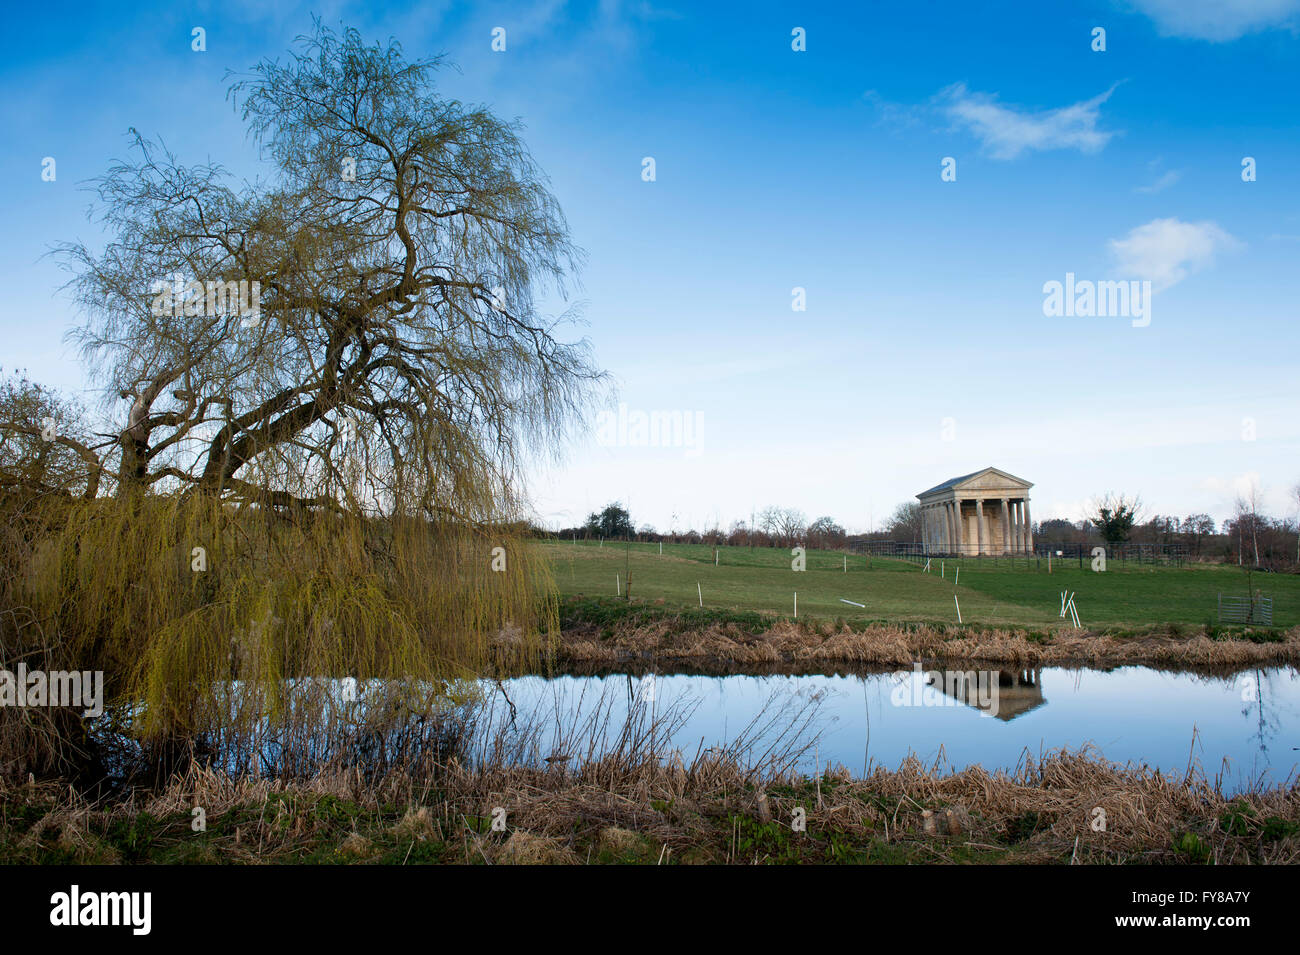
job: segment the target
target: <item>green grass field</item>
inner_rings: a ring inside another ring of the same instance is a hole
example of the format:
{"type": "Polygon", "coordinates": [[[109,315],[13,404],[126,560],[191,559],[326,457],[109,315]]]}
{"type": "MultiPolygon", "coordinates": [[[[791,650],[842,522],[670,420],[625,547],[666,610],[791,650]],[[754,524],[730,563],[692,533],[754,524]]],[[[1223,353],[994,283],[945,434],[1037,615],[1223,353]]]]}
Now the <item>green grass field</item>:
{"type": "MultiPolygon", "coordinates": [[[[663,544],[639,543],[578,541],[539,543],[551,559],[555,582],[561,595],[614,596],[618,587],[625,591],[630,570],[633,600],[688,607],[699,606],[698,585],[706,608],[773,612],[791,617],[797,592],[799,618],[842,619],[854,624],[876,621],[957,622],[956,594],[964,624],[1042,628],[1065,625],[1059,616],[1062,590],[1072,591],[1083,627],[1122,629],[1158,624],[1216,625],[1217,594],[1245,596],[1247,575],[1240,567],[1216,565],[1158,566],[1111,561],[1101,574],[1070,561],[1026,567],[969,559],[944,561],[932,560],[931,573],[924,573],[918,564],[898,559],[849,555],[836,551],[807,551],[805,572],[792,571],[789,549],[720,547],[716,566],[711,545],[663,544]],[[842,598],[866,605],[863,609],[843,602],[842,598]]],[[[1273,599],[1274,625],[1285,629],[1300,622],[1300,576],[1255,573],[1254,588],[1273,599]]]]}

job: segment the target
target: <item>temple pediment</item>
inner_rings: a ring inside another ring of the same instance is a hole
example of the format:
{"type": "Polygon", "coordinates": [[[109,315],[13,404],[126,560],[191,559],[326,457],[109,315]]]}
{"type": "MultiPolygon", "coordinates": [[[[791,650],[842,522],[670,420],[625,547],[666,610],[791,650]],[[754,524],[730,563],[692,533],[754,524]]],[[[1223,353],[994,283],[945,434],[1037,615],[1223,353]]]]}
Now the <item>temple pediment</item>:
{"type": "Polygon", "coordinates": [[[995,467],[988,467],[978,471],[952,478],[917,495],[922,500],[933,495],[965,491],[985,491],[999,489],[1013,490],[1019,492],[1027,491],[1034,484],[995,467]]]}

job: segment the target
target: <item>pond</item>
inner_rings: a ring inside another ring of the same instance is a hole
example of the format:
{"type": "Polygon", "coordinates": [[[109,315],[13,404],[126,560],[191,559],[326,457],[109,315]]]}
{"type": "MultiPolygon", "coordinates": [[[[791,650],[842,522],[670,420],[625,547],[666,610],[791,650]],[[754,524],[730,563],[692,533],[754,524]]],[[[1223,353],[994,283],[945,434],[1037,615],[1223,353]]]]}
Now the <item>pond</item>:
{"type": "Polygon", "coordinates": [[[979,763],[986,769],[1014,769],[1026,753],[1035,757],[1052,750],[1092,745],[1105,759],[1182,773],[1191,761],[1227,791],[1289,783],[1300,762],[1300,674],[1290,667],[1242,671],[1225,677],[1127,667],[1112,670],[1060,669],[959,672],[922,670],[919,665],[910,671],[853,675],[630,675],[527,677],[506,681],[503,688],[521,714],[530,713],[542,726],[542,745],[562,752],[571,729],[601,707],[608,708],[613,733],[629,707],[642,706],[680,714],[671,742],[689,758],[700,748],[727,746],[744,734],[793,737],[789,724],[805,719],[818,740],[798,761],[799,768],[840,764],[858,774],[872,764],[894,769],[911,753],[929,764],[941,756],[953,769],[979,763]]]}

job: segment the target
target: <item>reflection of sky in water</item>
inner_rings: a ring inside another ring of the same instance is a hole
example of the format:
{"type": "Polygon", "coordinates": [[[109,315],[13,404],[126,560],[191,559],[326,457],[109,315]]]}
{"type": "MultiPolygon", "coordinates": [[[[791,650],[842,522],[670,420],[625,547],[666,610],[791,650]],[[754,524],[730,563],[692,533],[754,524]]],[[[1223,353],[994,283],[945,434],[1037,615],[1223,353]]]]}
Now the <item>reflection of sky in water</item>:
{"type": "MultiPolygon", "coordinates": [[[[822,763],[840,763],[859,773],[866,759],[893,769],[912,751],[928,764],[941,753],[956,768],[978,762],[988,769],[1013,769],[1026,749],[1034,756],[1056,749],[1094,744],[1105,758],[1120,763],[1144,763],[1164,771],[1183,771],[1191,755],[1212,779],[1222,770],[1224,789],[1238,789],[1264,774],[1268,783],[1282,783],[1300,764],[1300,676],[1290,668],[1246,672],[1231,678],[1214,678],[1129,667],[1111,671],[1047,669],[1038,674],[1043,703],[1010,719],[997,719],[953,700],[915,675],[876,674],[863,676],[660,676],[654,679],[656,707],[683,700],[697,705],[675,742],[685,752],[733,739],[769,700],[821,692],[819,756],[822,763]],[[896,699],[922,701],[925,705],[894,705],[896,699]]],[[[613,713],[619,718],[627,706],[628,681],[625,676],[526,678],[510,681],[509,693],[523,715],[538,709],[566,722],[576,705],[589,710],[603,694],[615,702],[613,713]]],[[[642,691],[646,681],[633,677],[632,692],[642,691]]]]}

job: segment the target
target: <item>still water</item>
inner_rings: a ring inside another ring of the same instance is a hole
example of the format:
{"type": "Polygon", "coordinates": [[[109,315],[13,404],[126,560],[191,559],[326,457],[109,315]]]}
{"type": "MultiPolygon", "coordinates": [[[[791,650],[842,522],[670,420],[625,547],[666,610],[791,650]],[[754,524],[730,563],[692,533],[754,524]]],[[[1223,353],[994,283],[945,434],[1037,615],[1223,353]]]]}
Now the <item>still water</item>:
{"type": "MultiPolygon", "coordinates": [[[[1300,676],[1294,668],[1248,670],[1229,676],[1209,676],[1127,667],[1109,671],[1062,669],[980,672],[964,676],[918,670],[860,675],[604,676],[525,677],[506,682],[504,689],[514,704],[544,727],[542,744],[563,752],[581,722],[605,706],[614,732],[630,706],[677,714],[680,722],[670,742],[688,758],[700,748],[725,747],[744,735],[767,739],[820,733],[812,749],[799,762],[800,768],[840,764],[857,773],[874,764],[894,769],[911,753],[929,764],[941,755],[953,769],[979,763],[987,769],[1014,769],[1026,753],[1035,757],[1055,749],[1094,746],[1105,759],[1182,773],[1191,761],[1230,792],[1258,785],[1291,784],[1300,765],[1300,676]]],[[[761,742],[750,754],[758,756],[767,751],[761,742]]]]}

